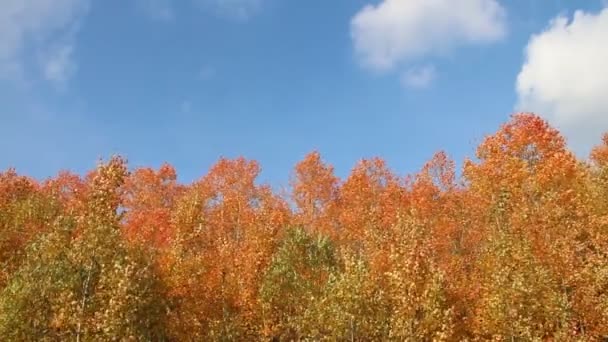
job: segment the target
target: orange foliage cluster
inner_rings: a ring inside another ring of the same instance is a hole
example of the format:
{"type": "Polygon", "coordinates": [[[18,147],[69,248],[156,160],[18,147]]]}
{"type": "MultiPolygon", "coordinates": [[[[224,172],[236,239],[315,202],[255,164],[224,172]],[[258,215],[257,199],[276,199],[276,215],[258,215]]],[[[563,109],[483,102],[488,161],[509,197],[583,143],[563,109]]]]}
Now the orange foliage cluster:
{"type": "Polygon", "coordinates": [[[114,158],[84,178],[66,172],[40,183],[9,170],[0,175],[0,335],[15,339],[77,338],[81,340],[360,340],[397,340],[598,341],[608,337],[608,134],[586,162],[580,161],[568,150],[560,133],[534,114],[521,113],[481,143],[475,159],[465,161],[461,178],[456,177],[455,163],[439,152],[417,174],[405,177],[394,174],[381,159],[361,160],[345,180],[339,179],[315,151],[294,167],[290,199],[282,197],[255,181],[261,169],[255,161],[221,159],[204,177],[190,185],[178,184],[175,170],[168,164],[159,169],[141,168],[127,173],[123,159],[114,158]],[[80,274],[66,280],[71,286],[21,293],[19,282],[61,278],[66,271],[80,274]],[[37,302],[49,323],[15,321],[14,311],[37,302]],[[38,260],[60,258],[62,247],[66,252],[61,275],[40,275],[38,260]],[[96,274],[99,282],[125,289],[121,293],[90,285],[96,274]],[[111,320],[100,313],[109,306],[121,320],[111,320]],[[120,258],[102,251],[113,244],[122,252],[120,258]],[[131,298],[128,305],[116,306],[123,296],[131,298]],[[44,297],[54,295],[65,302],[44,297]]]}

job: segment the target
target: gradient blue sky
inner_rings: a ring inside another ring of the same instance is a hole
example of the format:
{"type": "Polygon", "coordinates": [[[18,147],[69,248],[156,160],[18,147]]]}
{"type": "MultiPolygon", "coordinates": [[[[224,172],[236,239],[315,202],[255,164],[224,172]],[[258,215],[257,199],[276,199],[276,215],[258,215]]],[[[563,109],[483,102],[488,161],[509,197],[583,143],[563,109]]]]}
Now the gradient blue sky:
{"type": "MultiPolygon", "coordinates": [[[[573,139],[587,135],[587,125],[607,130],[608,104],[593,91],[608,91],[608,71],[601,60],[608,40],[608,13],[602,1],[504,0],[437,0],[438,8],[417,10],[423,0],[173,0],[2,0],[0,6],[0,169],[15,167],[21,173],[45,179],[64,168],[81,173],[95,166],[97,160],[118,153],[127,157],[131,166],[157,166],[166,161],[177,167],[180,181],[189,182],[203,175],[219,157],[243,156],[260,161],[263,170],[261,180],[277,185],[286,184],[293,166],[307,153],[316,149],[344,177],[360,158],[382,156],[398,174],[412,173],[441,148],[458,161],[472,154],[484,135],[494,132],[516,108],[547,111],[542,115],[564,128],[573,139]],[[490,3],[500,9],[473,28],[456,19],[443,25],[445,13],[466,11],[451,6],[481,6],[470,15],[477,15],[490,3]],[[389,66],[373,62],[373,55],[383,48],[397,52],[389,66]],[[590,72],[584,72],[591,54],[598,55],[590,72]],[[580,62],[566,55],[574,49],[580,50],[580,62]],[[555,84],[571,85],[581,92],[561,87],[555,90],[555,84]],[[582,114],[573,114],[572,107],[581,108],[582,114]],[[525,54],[527,45],[536,53],[525,54]]],[[[584,139],[576,148],[584,153],[591,143],[584,139]]],[[[599,143],[599,132],[593,131],[592,140],[599,143]]]]}

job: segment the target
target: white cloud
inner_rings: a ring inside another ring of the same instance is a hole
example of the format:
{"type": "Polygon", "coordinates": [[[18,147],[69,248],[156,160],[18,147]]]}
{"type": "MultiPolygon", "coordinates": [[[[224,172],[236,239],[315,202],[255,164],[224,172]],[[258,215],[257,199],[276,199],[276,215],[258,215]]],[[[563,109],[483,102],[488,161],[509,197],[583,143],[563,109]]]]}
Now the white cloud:
{"type": "Polygon", "coordinates": [[[592,145],[599,143],[602,131],[608,130],[608,7],[596,14],[576,11],[571,21],[567,17],[559,16],[553,20],[545,31],[531,37],[526,48],[526,60],[517,78],[516,89],[519,99],[518,110],[534,111],[542,115],[565,134],[571,147],[578,153],[586,153],[592,145]]]}
{"type": "Polygon", "coordinates": [[[214,10],[217,14],[222,16],[240,20],[246,20],[258,11],[262,3],[262,0],[194,0],[201,6],[214,10]]]}
{"type": "Polygon", "coordinates": [[[412,67],[402,74],[401,81],[404,86],[411,88],[416,88],[421,89],[429,87],[436,77],[436,68],[432,65],[425,65],[417,67],[412,67]]]}
{"type": "Polygon", "coordinates": [[[174,19],[175,15],[171,2],[171,0],[137,0],[136,5],[138,9],[151,19],[164,22],[172,21],[174,19]]]}
{"type": "Polygon", "coordinates": [[[43,77],[52,80],[65,80],[70,71],[74,71],[74,63],[71,59],[72,55],[74,33],[77,27],[78,19],[88,10],[89,0],[2,0],[0,7],[0,78],[11,79],[22,79],[26,73],[27,63],[29,53],[33,52],[45,61],[42,63],[43,77]]]}
{"type": "Polygon", "coordinates": [[[356,53],[363,65],[376,70],[389,70],[399,63],[427,56],[444,53],[457,45],[492,42],[503,37],[506,32],[506,12],[496,0],[384,0],[377,5],[366,5],[351,20],[351,35],[356,53]]]}

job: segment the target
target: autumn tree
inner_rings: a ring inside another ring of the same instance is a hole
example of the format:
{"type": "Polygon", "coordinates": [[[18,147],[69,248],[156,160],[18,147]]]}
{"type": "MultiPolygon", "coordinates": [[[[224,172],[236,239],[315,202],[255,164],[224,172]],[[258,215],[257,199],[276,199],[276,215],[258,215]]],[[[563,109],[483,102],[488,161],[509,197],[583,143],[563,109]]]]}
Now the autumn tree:
{"type": "Polygon", "coordinates": [[[446,299],[453,308],[454,329],[457,339],[462,339],[470,335],[467,329],[467,319],[473,315],[473,308],[469,305],[477,296],[476,285],[470,283],[474,269],[473,265],[480,250],[480,246],[484,236],[482,231],[477,228],[483,223],[479,221],[481,214],[480,208],[474,204],[474,197],[463,184],[459,184],[456,175],[455,163],[448,156],[445,152],[437,152],[422,168],[419,172],[406,181],[407,193],[407,198],[406,212],[413,216],[420,225],[424,226],[428,234],[427,241],[436,259],[436,266],[446,279],[445,284],[446,299]]]}
{"type": "Polygon", "coordinates": [[[446,283],[449,281],[437,266],[437,260],[429,242],[431,236],[428,229],[414,218],[400,217],[398,222],[393,228],[397,237],[396,243],[390,247],[389,261],[390,267],[386,274],[388,278],[387,287],[392,304],[393,311],[390,324],[390,339],[411,341],[424,340],[444,341],[453,339],[454,329],[454,309],[447,300],[446,283]]]}
{"type": "Polygon", "coordinates": [[[124,221],[124,230],[128,240],[147,246],[161,248],[168,246],[176,231],[171,224],[171,216],[176,202],[184,187],[177,184],[177,176],[174,168],[168,164],[164,164],[156,171],[150,168],[140,168],[135,170],[126,178],[124,188],[124,201],[123,205],[125,210],[124,221]]]}
{"type": "Polygon", "coordinates": [[[143,254],[132,253],[122,241],[117,210],[120,203],[119,191],[126,175],[125,162],[119,158],[114,158],[106,164],[100,165],[92,178],[91,190],[85,204],[86,209],[82,216],[60,216],[54,223],[54,229],[30,246],[24,264],[0,295],[0,335],[10,340],[44,340],[73,339],[77,341],[130,339],[135,340],[162,339],[163,295],[143,254]]]}
{"type": "Polygon", "coordinates": [[[465,160],[461,177],[455,163],[444,151],[436,154],[417,172],[410,175],[395,174],[381,158],[362,159],[342,181],[316,151],[294,166],[291,195],[277,195],[268,184],[259,184],[260,165],[253,160],[222,158],[193,184],[179,184],[175,169],[169,165],[128,171],[126,161],[116,156],[84,176],[66,172],[41,182],[18,174],[12,169],[0,173],[0,337],[8,341],[37,340],[237,341],[280,340],[368,341],[377,340],[414,341],[601,341],[608,336],[608,134],[587,160],[576,159],[559,132],[535,114],[519,113],[482,141],[473,159],[465,160]]]}
{"type": "Polygon", "coordinates": [[[286,226],[289,218],[287,203],[273,194],[269,186],[255,184],[260,169],[257,163],[240,158],[234,160],[221,159],[201,181],[196,182],[178,204],[174,218],[178,231],[173,249],[172,284],[181,290],[175,292],[179,310],[175,309],[175,325],[185,334],[197,333],[208,338],[250,338],[257,333],[257,323],[260,319],[259,302],[257,298],[261,276],[269,263],[278,243],[282,228],[286,226]],[[199,303],[191,307],[190,303],[199,303]]]}
{"type": "Polygon", "coordinates": [[[581,335],[598,339],[608,337],[608,252],[608,203],[606,199],[608,195],[608,134],[604,134],[602,144],[592,149],[589,182],[589,210],[592,216],[589,223],[586,238],[579,247],[579,256],[583,261],[577,269],[574,277],[576,286],[573,304],[580,318],[579,330],[581,335]]]}
{"type": "MultiPolygon", "coordinates": [[[[330,275],[337,271],[338,263],[334,246],[327,238],[319,235],[312,235],[300,228],[289,229],[263,277],[260,295],[262,302],[264,335],[282,340],[296,340],[314,337],[310,328],[307,324],[308,312],[318,301],[322,300],[323,291],[330,275]]],[[[322,326],[318,326],[314,329],[326,329],[322,326]]]]}
{"type": "Polygon", "coordinates": [[[390,321],[393,313],[390,298],[382,284],[370,272],[368,263],[361,258],[343,252],[339,255],[340,267],[330,274],[319,297],[311,302],[299,321],[299,327],[306,335],[315,340],[342,340],[354,341],[387,340],[390,335],[390,321]]]}
{"type": "Polygon", "coordinates": [[[464,174],[470,183],[470,190],[477,195],[478,204],[483,205],[488,214],[487,219],[495,221],[495,210],[502,209],[512,228],[528,235],[535,245],[535,253],[554,253],[545,257],[546,261],[551,259],[563,264],[556,265],[556,269],[566,270],[568,264],[573,256],[568,252],[569,242],[581,235],[585,220],[584,215],[583,181],[586,176],[573,154],[566,149],[565,141],[558,131],[552,128],[543,119],[531,114],[517,114],[493,136],[488,136],[478,149],[479,164],[469,161],[465,164],[464,174]]]}
{"type": "Polygon", "coordinates": [[[15,170],[10,169],[5,172],[0,173],[0,289],[2,289],[15,270],[19,268],[23,260],[27,246],[42,234],[47,232],[55,218],[60,214],[60,203],[52,196],[42,191],[40,185],[33,180],[17,174],[15,170]]]}
{"type": "Polygon", "coordinates": [[[307,155],[301,162],[296,165],[292,181],[292,197],[297,209],[296,216],[296,223],[312,231],[321,233],[330,236],[336,236],[338,229],[335,217],[338,201],[338,191],[339,183],[332,167],[322,162],[319,152],[314,152],[307,155]]]}
{"type": "Polygon", "coordinates": [[[527,240],[508,230],[502,230],[491,236],[479,260],[479,273],[476,278],[481,285],[474,321],[475,335],[488,340],[563,340],[572,339],[571,310],[568,297],[553,274],[536,259],[527,240]]]}
{"type": "Polygon", "coordinates": [[[400,185],[398,179],[388,168],[385,162],[378,158],[363,160],[357,164],[339,190],[341,200],[338,213],[340,225],[340,233],[339,240],[350,246],[362,251],[368,250],[372,253],[379,246],[375,243],[385,238],[389,232],[386,228],[397,221],[404,189],[400,185]]]}

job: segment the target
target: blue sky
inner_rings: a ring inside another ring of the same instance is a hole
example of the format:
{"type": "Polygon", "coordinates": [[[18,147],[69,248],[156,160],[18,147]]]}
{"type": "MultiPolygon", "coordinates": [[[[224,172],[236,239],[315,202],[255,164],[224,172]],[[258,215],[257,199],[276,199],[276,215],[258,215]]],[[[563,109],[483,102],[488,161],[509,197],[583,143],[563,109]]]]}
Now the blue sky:
{"type": "Polygon", "coordinates": [[[157,166],[166,161],[176,166],[181,181],[189,182],[200,177],[220,157],[242,156],[259,161],[263,170],[261,180],[284,186],[294,165],[309,152],[316,149],[344,177],[360,158],[380,156],[400,175],[416,171],[437,151],[443,149],[458,161],[472,154],[484,135],[492,133],[517,109],[537,111],[564,131],[574,149],[583,156],[608,128],[608,67],[608,12],[603,1],[457,0],[332,0],[128,0],[3,0],[0,9],[0,170],[15,166],[19,172],[39,178],[53,176],[62,168],[81,173],[95,166],[97,160],[118,153],[127,157],[131,166],[157,166]]]}

